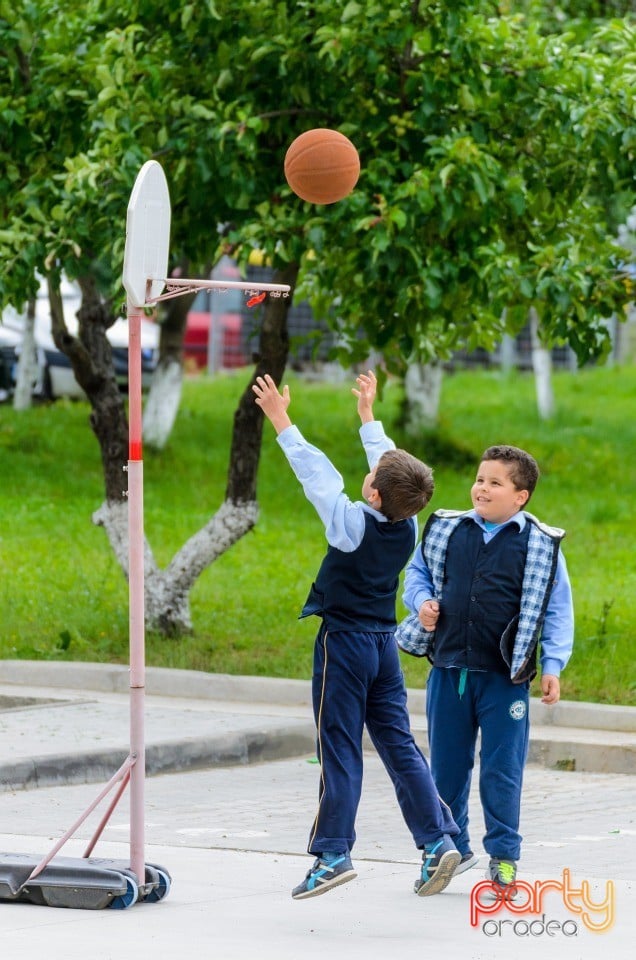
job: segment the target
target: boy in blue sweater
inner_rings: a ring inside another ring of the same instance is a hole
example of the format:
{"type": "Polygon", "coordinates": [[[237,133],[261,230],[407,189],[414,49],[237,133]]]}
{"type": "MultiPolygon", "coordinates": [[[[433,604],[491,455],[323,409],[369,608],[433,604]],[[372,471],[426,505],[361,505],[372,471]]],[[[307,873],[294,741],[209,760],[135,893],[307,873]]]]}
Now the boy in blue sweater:
{"type": "Polygon", "coordinates": [[[529,738],[529,685],[536,673],[537,645],[541,642],[541,689],[544,703],[555,704],[560,696],[559,676],[571,654],[573,639],[572,595],[566,566],[560,547],[564,531],[544,525],[525,509],[540,476],[536,462],[528,453],[511,445],[492,446],[484,452],[471,493],[472,511],[438,510],[429,517],[420,544],[406,570],[403,603],[414,613],[397,630],[398,643],[406,652],[429,658],[433,665],[428,678],[426,706],[433,776],[461,831],[455,842],[462,856],[457,874],[476,864],[468,832],[468,805],[477,735],[481,731],[479,788],[486,828],[483,845],[490,858],[486,876],[493,882],[493,895],[516,896],[515,880],[522,839],[518,831],[523,773],[529,738]]]}
{"type": "Polygon", "coordinates": [[[417,537],[416,515],[427,505],[433,491],[432,470],[406,452],[398,450],[372,415],[377,382],[373,373],[357,377],[358,410],[362,423],[360,434],[370,468],[362,486],[363,501],[352,502],[344,493],[342,477],[323,453],[306,441],[286,413],[291,398],[287,386],[280,394],[271,376],[258,377],[253,387],[257,403],[276,429],[279,443],[307,496],[325,525],[328,549],[300,617],[315,615],[322,619],[315,643],[312,694],[317,733],[317,752],[321,767],[318,810],[310,832],[308,852],[316,858],[303,881],[291,891],[293,899],[311,898],[356,877],[350,857],[355,840],[355,819],[361,792],[363,761],[362,743],[364,724],[392,780],[404,819],[423,858],[414,891],[421,896],[436,894],[447,886],[461,858],[451,838],[459,831],[446,804],[440,800],[428,766],[411,733],[404,682],[395,637],[395,604],[399,574],[413,552],[417,537]]]}

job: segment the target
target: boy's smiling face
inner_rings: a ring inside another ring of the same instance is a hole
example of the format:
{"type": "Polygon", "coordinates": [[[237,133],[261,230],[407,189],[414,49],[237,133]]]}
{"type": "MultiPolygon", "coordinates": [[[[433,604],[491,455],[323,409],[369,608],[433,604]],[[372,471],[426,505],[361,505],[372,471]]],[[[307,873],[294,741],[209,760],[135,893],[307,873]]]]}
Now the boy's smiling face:
{"type": "Polygon", "coordinates": [[[482,519],[496,524],[503,523],[523,508],[529,497],[529,491],[517,489],[510,477],[511,467],[504,462],[497,460],[489,460],[481,463],[478,470],[476,479],[471,489],[471,497],[474,509],[482,519]]]}

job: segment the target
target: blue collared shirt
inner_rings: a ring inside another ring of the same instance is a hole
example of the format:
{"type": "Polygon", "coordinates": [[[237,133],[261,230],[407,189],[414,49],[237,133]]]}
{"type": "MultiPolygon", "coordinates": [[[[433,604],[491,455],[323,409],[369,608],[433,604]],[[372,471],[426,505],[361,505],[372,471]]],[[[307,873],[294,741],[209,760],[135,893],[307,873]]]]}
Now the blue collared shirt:
{"type": "MultiPolygon", "coordinates": [[[[352,552],[361,544],[365,532],[364,512],[371,513],[377,521],[386,521],[386,517],[362,501],[353,501],[345,494],[343,478],[325,454],[305,440],[297,426],[291,425],[278,435],[277,440],[302,486],[308,500],[312,503],[325,526],[326,538],[330,545],[344,552],[352,552]]],[[[395,449],[395,444],[386,436],[381,422],[376,420],[360,425],[360,436],[371,471],[385,451],[395,449]]],[[[414,541],[417,539],[417,522],[413,517],[414,541]]]]}
{"type": "MultiPolygon", "coordinates": [[[[574,619],[570,581],[564,556],[559,548],[555,582],[551,591],[541,637],[541,673],[559,676],[571,656],[574,634],[574,619]]],[[[435,599],[435,591],[430,572],[422,554],[421,546],[419,543],[406,569],[404,585],[403,601],[408,610],[416,614],[425,600],[435,599]]],[[[504,523],[492,529],[487,528],[484,520],[473,510],[467,513],[483,531],[484,542],[488,543],[505,526],[515,522],[522,531],[527,522],[523,512],[519,512],[504,523]]]]}

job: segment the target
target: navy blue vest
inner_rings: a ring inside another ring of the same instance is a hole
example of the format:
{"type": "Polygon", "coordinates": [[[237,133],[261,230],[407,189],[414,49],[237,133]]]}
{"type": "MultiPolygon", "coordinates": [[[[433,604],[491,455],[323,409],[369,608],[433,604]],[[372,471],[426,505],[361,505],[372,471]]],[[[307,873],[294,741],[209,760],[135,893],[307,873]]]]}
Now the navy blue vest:
{"type": "Polygon", "coordinates": [[[506,627],[519,613],[530,525],[526,524],[522,532],[515,522],[503,528],[486,544],[483,540],[483,531],[473,519],[468,518],[460,523],[449,539],[446,557],[441,611],[435,634],[434,666],[455,667],[499,672],[506,675],[510,672],[500,652],[500,641],[506,627]]]}
{"type": "Polygon", "coordinates": [[[316,615],[322,617],[328,630],[354,630],[364,632],[386,632],[396,627],[395,602],[400,573],[410,557],[415,545],[415,533],[413,521],[404,520],[393,523],[376,520],[371,513],[365,512],[365,532],[361,543],[356,550],[347,553],[330,545],[300,616],[316,615]]]}

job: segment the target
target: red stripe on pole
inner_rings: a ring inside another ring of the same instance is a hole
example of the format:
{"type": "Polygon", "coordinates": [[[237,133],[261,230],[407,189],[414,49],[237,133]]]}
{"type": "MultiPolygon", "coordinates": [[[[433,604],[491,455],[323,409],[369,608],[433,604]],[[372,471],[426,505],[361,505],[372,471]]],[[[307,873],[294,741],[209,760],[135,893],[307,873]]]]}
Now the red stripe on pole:
{"type": "Polygon", "coordinates": [[[129,441],[129,459],[134,461],[138,461],[142,460],[142,441],[129,441]]]}

